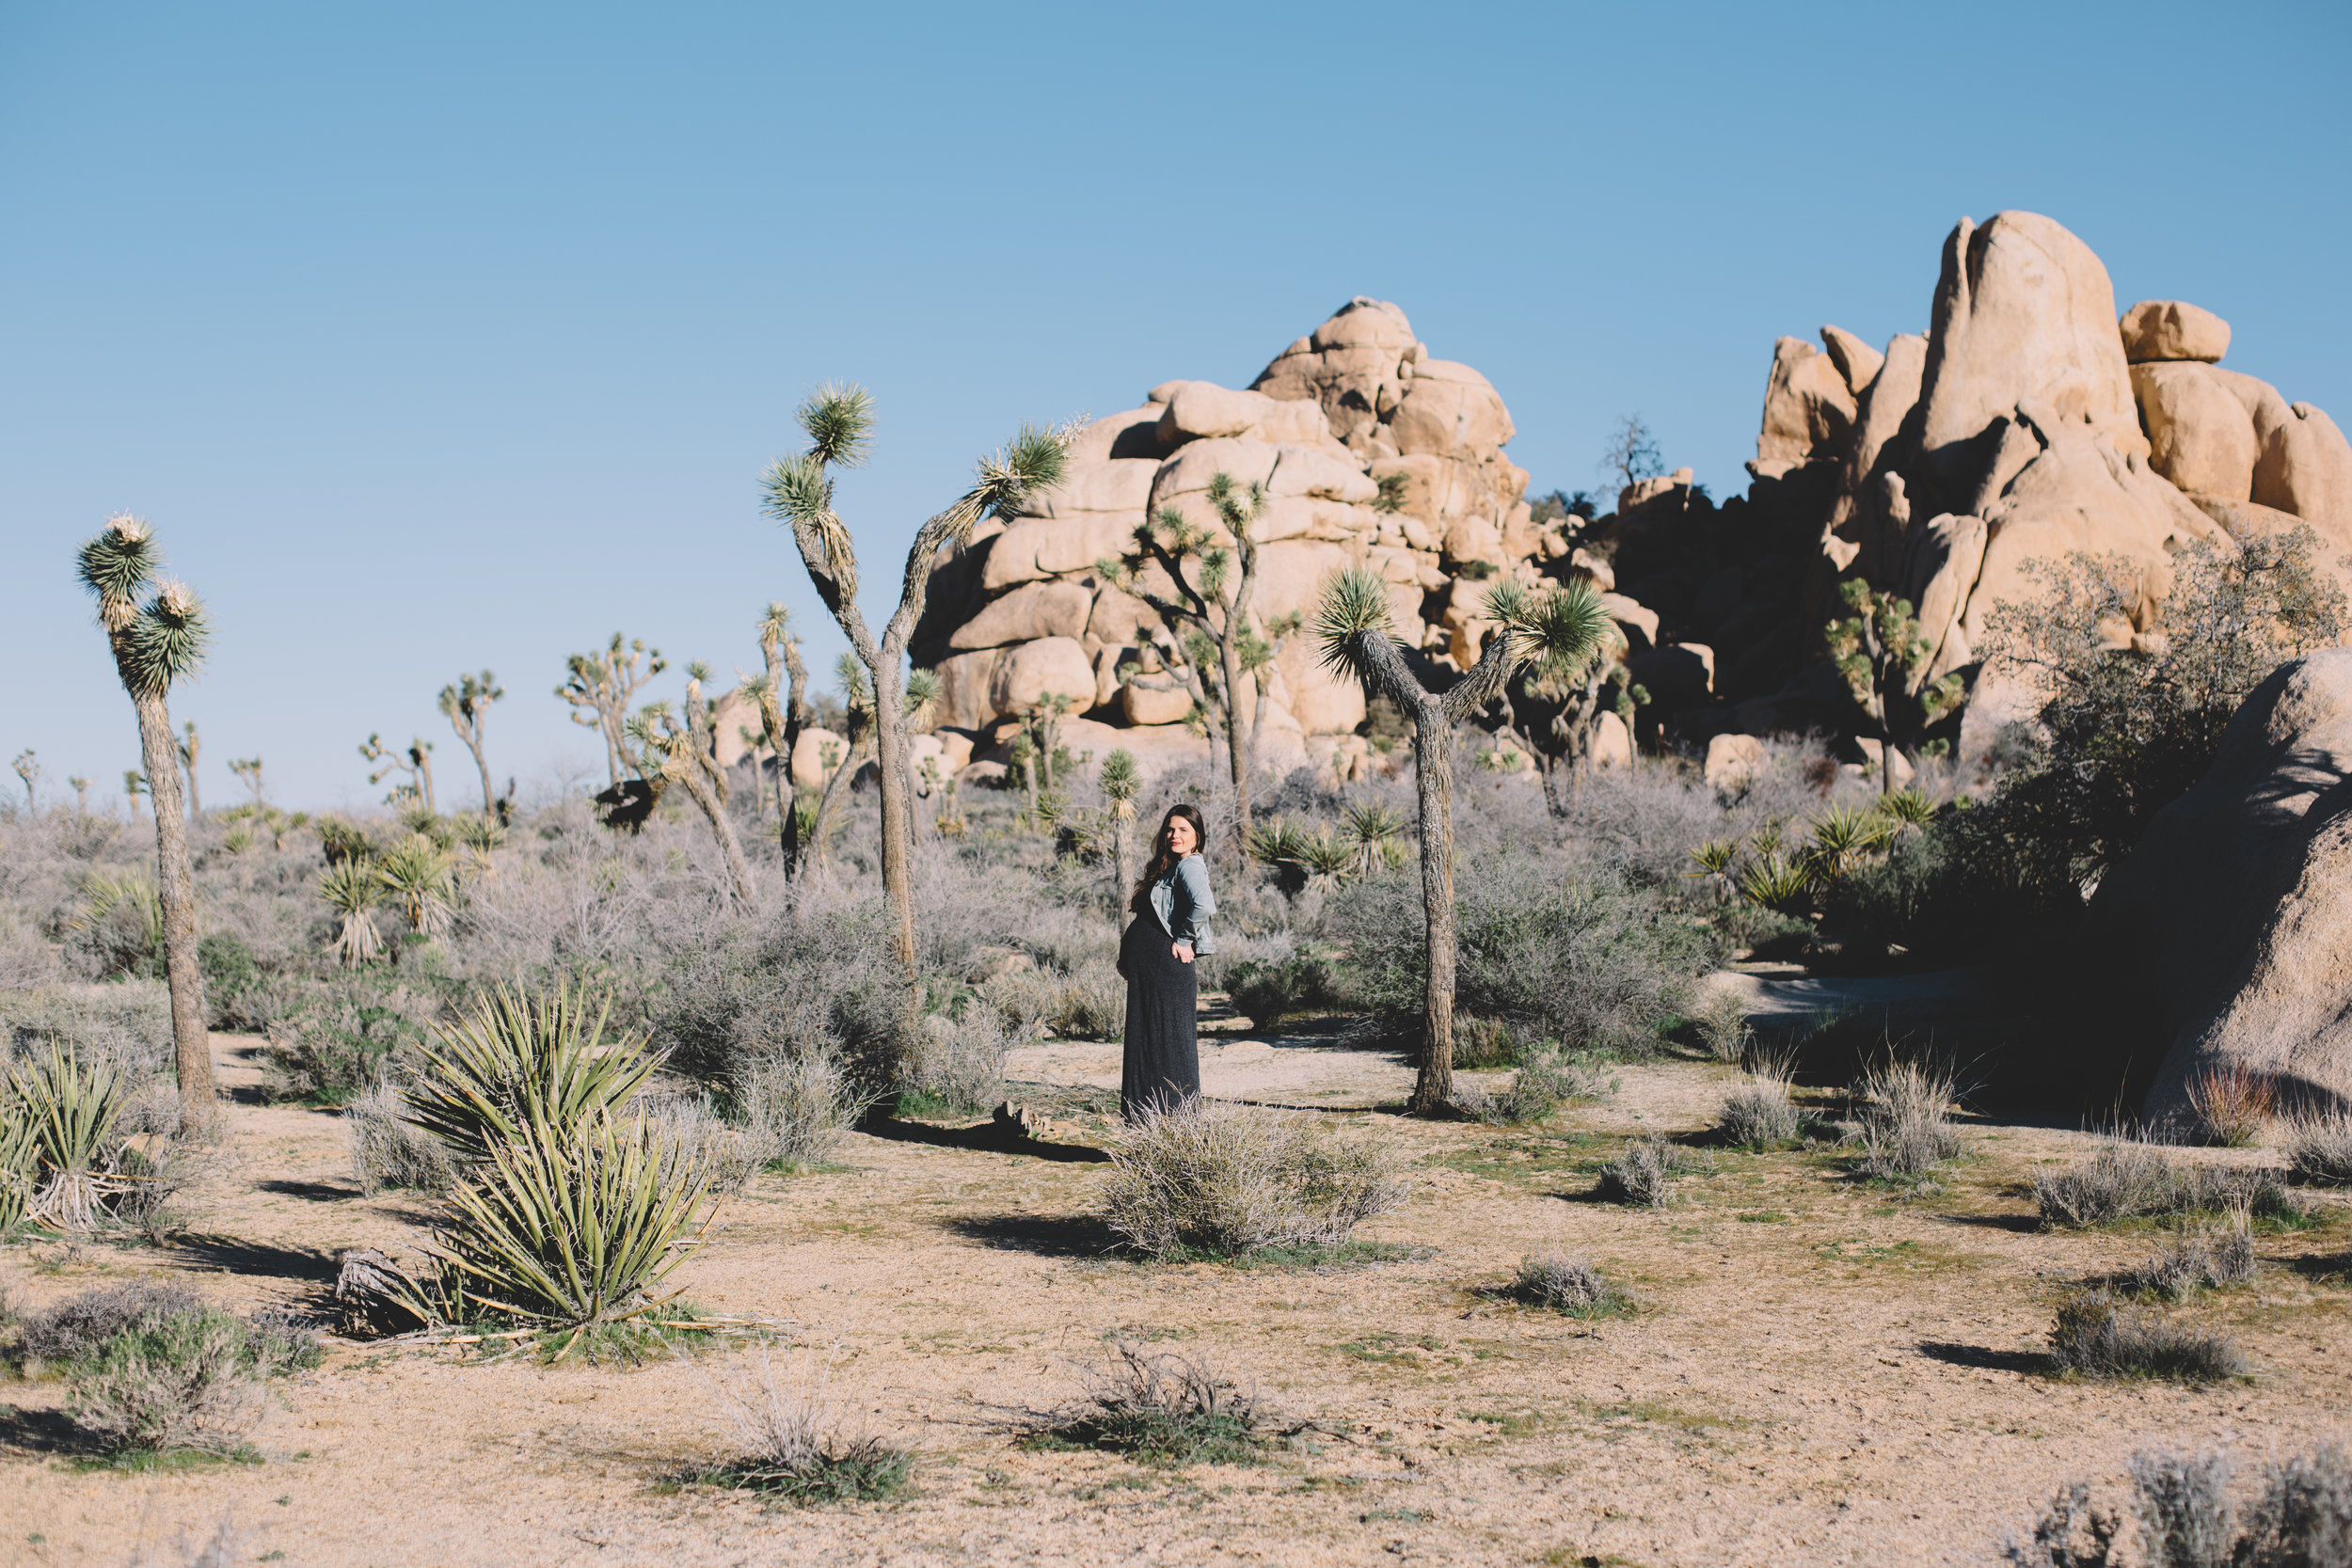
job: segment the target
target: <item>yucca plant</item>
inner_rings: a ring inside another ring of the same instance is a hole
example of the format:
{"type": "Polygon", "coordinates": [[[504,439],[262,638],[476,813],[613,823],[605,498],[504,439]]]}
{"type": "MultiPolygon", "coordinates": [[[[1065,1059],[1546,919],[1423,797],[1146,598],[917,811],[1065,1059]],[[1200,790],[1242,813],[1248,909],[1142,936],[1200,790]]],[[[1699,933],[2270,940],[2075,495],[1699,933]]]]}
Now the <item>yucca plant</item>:
{"type": "Polygon", "coordinates": [[[533,1118],[459,1180],[450,1196],[451,1222],[436,1233],[437,1299],[415,1302],[430,1319],[462,1323],[491,1315],[542,1329],[572,1332],[556,1353],[560,1358],[592,1328],[639,1317],[671,1298],[655,1294],[661,1282],[691,1252],[676,1244],[704,1205],[713,1173],[707,1160],[668,1163],[657,1131],[641,1117],[614,1121],[598,1103],[561,1122],[533,1118]]]}
{"type": "Polygon", "coordinates": [[[1866,858],[1883,847],[1895,832],[1895,823],[1872,810],[1845,806],[1829,808],[1814,822],[1807,852],[1820,880],[1824,883],[1839,880],[1858,867],[1866,858]]]}
{"type": "Polygon", "coordinates": [[[1303,830],[1285,818],[1278,817],[1271,821],[1252,826],[1244,840],[1251,858],[1263,864],[1279,865],[1295,863],[1307,836],[1303,830]]]}
{"type": "Polygon", "coordinates": [[[1756,856],[1740,874],[1737,886],[1741,896],[1750,902],[1800,919],[1809,911],[1815,885],[1813,874],[1805,863],[1774,851],[1756,856]]]}
{"type": "Polygon", "coordinates": [[[1386,864],[1393,863],[1398,839],[1405,826],[1402,815],[1385,803],[1360,802],[1349,806],[1343,818],[1343,832],[1355,849],[1357,876],[1370,876],[1386,864]]]}
{"type": "Polygon", "coordinates": [[[110,1063],[82,1064],[72,1052],[53,1042],[44,1051],[11,1066],[6,1092],[33,1146],[38,1166],[26,1212],[37,1222],[68,1231],[87,1231],[96,1227],[106,1193],[119,1183],[102,1169],[112,1148],[112,1134],[127,1096],[127,1085],[110,1063]]]}
{"type": "Polygon", "coordinates": [[[0,1240],[6,1239],[24,1220],[34,1199],[40,1167],[40,1147],[32,1124],[13,1094],[0,1088],[0,1240]]]}
{"type": "Polygon", "coordinates": [[[372,912],[387,891],[374,862],[353,857],[333,863],[317,883],[316,894],[336,913],[339,923],[330,949],[340,966],[357,967],[381,957],[385,946],[372,912]]]}
{"type": "Polygon", "coordinates": [[[1483,608],[1495,628],[1476,664],[1440,695],[1422,687],[1392,632],[1387,584],[1366,567],[1349,567],[1334,575],[1322,593],[1314,626],[1326,668],[1360,679],[1372,695],[1385,696],[1413,723],[1427,957],[1420,1074],[1407,1109],[1420,1116],[1439,1115],[1451,1101],[1456,954],[1453,873],[1452,748],[1457,726],[1484,710],[1522,665],[1557,673],[1582,669],[1607,645],[1614,626],[1596,594],[1581,587],[1556,588],[1539,594],[1509,578],[1486,593],[1483,608]]]}
{"type": "Polygon", "coordinates": [[[1356,874],[1359,858],[1358,848],[1327,824],[1318,827],[1315,832],[1301,836],[1292,860],[1307,876],[1308,888],[1327,891],[1356,874]]]}
{"type": "Polygon", "coordinates": [[[435,1042],[423,1048],[424,1069],[410,1094],[410,1121],[440,1139],[462,1166],[480,1166],[532,1126],[554,1130],[578,1127],[625,1102],[659,1069],[663,1057],[647,1050],[644,1035],[605,1035],[611,997],[593,997],[562,982],[552,991],[529,994],[506,986],[481,991],[455,1023],[434,1025],[435,1042]]]}
{"type": "Polygon", "coordinates": [[[1936,809],[1934,803],[1923,791],[1915,787],[1907,787],[1883,794],[1877,804],[1877,810],[1889,820],[1903,827],[1924,827],[1934,819],[1936,809]]]}
{"type": "Polygon", "coordinates": [[[1726,899],[1733,886],[1733,876],[1740,852],[1740,842],[1736,839],[1708,841],[1692,849],[1689,854],[1700,869],[1685,875],[1708,877],[1714,884],[1718,904],[1726,899]]]}
{"type": "Polygon", "coordinates": [[[455,864],[453,857],[423,834],[416,834],[381,859],[374,867],[385,895],[396,903],[412,933],[433,935],[446,929],[453,921],[455,888],[455,864]]]}
{"type": "MultiPolygon", "coordinates": [[[[202,661],[210,629],[203,605],[185,583],[168,580],[156,584],[163,562],[149,525],[126,514],[115,516],[77,552],[77,575],[95,599],[122,685],[135,705],[147,779],[176,782],[182,758],[167,709],[167,694],[175,683],[193,678],[202,661]]],[[[199,961],[194,887],[181,791],[175,785],[152,789],[157,840],[157,889],[164,919],[164,952],[172,1006],[175,1064],[182,1101],[192,1120],[210,1120],[216,1095],[199,961]]]]}

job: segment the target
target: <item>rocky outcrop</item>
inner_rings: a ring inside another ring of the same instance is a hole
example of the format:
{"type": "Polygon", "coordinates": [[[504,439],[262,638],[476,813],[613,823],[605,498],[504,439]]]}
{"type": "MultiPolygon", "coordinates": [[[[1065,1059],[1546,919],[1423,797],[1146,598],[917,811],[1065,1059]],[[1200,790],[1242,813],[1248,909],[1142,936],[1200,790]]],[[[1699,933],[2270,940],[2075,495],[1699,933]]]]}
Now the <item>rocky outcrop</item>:
{"type": "MultiPolygon", "coordinates": [[[[1183,727],[1191,704],[1180,694],[1118,679],[1122,663],[1152,669],[1165,637],[1145,603],[1109,581],[1101,563],[1129,553],[1145,520],[1170,511],[1217,534],[1223,531],[1206,494],[1216,474],[1266,488],[1253,612],[1259,623],[1311,612],[1329,576],[1351,563],[1371,566],[1388,584],[1400,635],[1436,664],[1468,665],[1487,635],[1476,606],[1497,573],[1535,574],[1537,561],[1565,557],[1558,534],[1536,528],[1523,497],[1528,476],[1502,453],[1515,427],[1500,396],[1475,369],[1431,356],[1397,306],[1359,297],[1278,356],[1247,389],[1185,379],[1154,386],[1140,407],[1089,424],[1074,440],[1068,477],[1012,517],[984,524],[965,549],[943,553],[914,655],[942,677],[941,722],[981,739],[1053,698],[1152,756],[1200,755],[1204,745],[1183,727]]],[[[1367,718],[1361,688],[1324,671],[1303,636],[1283,646],[1269,679],[1268,744],[1280,758],[1331,751],[1309,739],[1352,735],[1367,718]]],[[[1156,566],[1143,579],[1164,590],[1156,566]]]]}
{"type": "Polygon", "coordinates": [[[2152,1119],[2187,1114],[2190,1087],[2208,1072],[2240,1069],[2275,1079],[2288,1101],[2352,1103],[2352,650],[2337,649],[2299,658],[2276,671],[2248,698],[2226,730],[2218,756],[2202,782],[2155,816],[2142,843],[2103,883],[2090,905],[2094,927],[2123,959],[2117,994],[2142,999],[2160,1062],[2145,1105],[2152,1119]]]}

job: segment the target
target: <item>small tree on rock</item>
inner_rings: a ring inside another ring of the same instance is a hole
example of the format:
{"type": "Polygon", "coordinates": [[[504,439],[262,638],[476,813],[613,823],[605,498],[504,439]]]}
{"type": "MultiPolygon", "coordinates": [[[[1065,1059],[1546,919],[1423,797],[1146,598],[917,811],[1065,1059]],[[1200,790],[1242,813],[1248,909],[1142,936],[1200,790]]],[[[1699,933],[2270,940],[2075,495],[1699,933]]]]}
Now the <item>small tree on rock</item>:
{"type": "Polygon", "coordinates": [[[1420,1075],[1407,1109],[1417,1115],[1439,1115],[1451,1102],[1456,958],[1452,804],[1454,739],[1458,727],[1484,708],[1514,672],[1531,659],[1574,668],[1593,658],[1611,625],[1595,595],[1556,589],[1539,595],[1508,578],[1486,594],[1485,613],[1497,626],[1475,665],[1442,693],[1428,689],[1407,662],[1405,649],[1392,635],[1386,584],[1368,569],[1353,566],[1336,575],[1326,588],[1313,625],[1327,666],[1388,697],[1415,725],[1413,738],[1419,790],[1422,874],[1426,928],[1426,973],[1420,1075]]]}

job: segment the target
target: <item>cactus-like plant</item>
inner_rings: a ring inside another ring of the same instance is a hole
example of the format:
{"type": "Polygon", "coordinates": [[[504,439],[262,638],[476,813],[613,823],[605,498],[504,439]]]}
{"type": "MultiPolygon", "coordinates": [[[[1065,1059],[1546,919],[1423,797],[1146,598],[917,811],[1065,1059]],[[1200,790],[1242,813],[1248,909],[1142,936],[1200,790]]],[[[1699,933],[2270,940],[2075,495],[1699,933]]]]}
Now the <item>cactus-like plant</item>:
{"type": "MultiPolygon", "coordinates": [[[[149,525],[126,514],[114,517],[80,548],[77,563],[79,578],[93,597],[124,688],[137,716],[147,779],[175,781],[182,762],[167,705],[173,684],[193,678],[202,660],[210,628],[202,604],[184,582],[158,579],[163,562],[149,525]]],[[[166,922],[165,958],[172,1006],[175,1058],[180,1093],[191,1122],[209,1122],[217,1100],[197,950],[195,893],[180,791],[172,787],[153,789],[158,864],[157,888],[166,922]]]]}
{"type": "Polygon", "coordinates": [[[925,610],[931,575],[944,546],[967,543],[976,525],[985,516],[1010,514],[1033,493],[1062,480],[1073,430],[1025,427],[1008,448],[981,459],[967,492],[918,528],[907,557],[899,601],[877,638],[857,603],[857,564],[848,528],[834,508],[834,470],[856,467],[866,458],[873,424],[872,399],[861,387],[826,386],[805,401],[797,415],[809,444],[803,452],[772,464],[764,483],[767,513],[788,526],[812,583],[872,679],[880,784],[882,881],[892,922],[892,950],[908,981],[907,1007],[919,1008],[913,878],[914,812],[905,667],[907,647],[925,610]]]}
{"type": "Polygon", "coordinates": [[[372,912],[387,891],[373,860],[356,856],[337,861],[328,867],[317,885],[317,895],[338,915],[338,928],[329,948],[340,965],[357,967],[380,957],[385,947],[372,912]]]}
{"type": "Polygon", "coordinates": [[[555,693],[574,708],[570,717],[575,723],[598,730],[607,746],[611,784],[616,787],[622,781],[622,766],[629,756],[627,730],[629,709],[636,692],[668,667],[659,648],[648,648],[643,638],[631,641],[616,630],[603,654],[575,654],[567,659],[567,677],[555,693]]]}
{"type": "Polygon", "coordinates": [[[41,769],[33,748],[28,748],[18,753],[10,766],[24,783],[27,791],[28,810],[38,809],[37,784],[41,769]]]}
{"type": "Polygon", "coordinates": [[[233,759],[229,763],[230,770],[243,780],[251,793],[255,804],[260,805],[264,800],[263,779],[263,761],[259,755],[246,759],[233,759]]]}
{"type": "Polygon", "coordinates": [[[1925,731],[1955,708],[1964,697],[1963,677],[1955,672],[1933,681],[1927,679],[1933,652],[1908,600],[1874,589],[1859,577],[1840,583],[1838,594],[1852,615],[1826,626],[1824,635],[1836,664],[1858,707],[1882,743],[1881,793],[1894,793],[1892,758],[1897,752],[1915,754],[1925,731]]]}
{"type": "Polygon", "coordinates": [[[455,734],[471,752],[479,769],[485,816],[497,813],[495,792],[484,748],[484,728],[487,707],[506,695],[490,670],[485,668],[477,674],[465,674],[460,681],[444,687],[438,695],[438,708],[450,721],[455,734]]]}
{"type": "Polygon", "coordinates": [[[1349,567],[1334,575],[1324,589],[1314,626],[1327,668],[1358,678],[1413,720],[1427,957],[1421,1069],[1408,1109],[1418,1115],[1439,1115],[1451,1101],[1456,952],[1454,919],[1451,749],[1456,727],[1485,707],[1521,666],[1581,668],[1600,649],[1609,624],[1591,596],[1556,589],[1540,595],[1507,578],[1486,594],[1484,612],[1497,626],[1476,664],[1442,694],[1430,692],[1414,673],[1392,633],[1387,585],[1368,568],[1349,567]]]}
{"type": "Polygon", "coordinates": [[[405,752],[383,746],[379,733],[373,733],[358,748],[362,759],[377,765],[368,777],[371,786],[397,774],[406,779],[387,796],[387,803],[398,806],[413,800],[427,812],[437,816],[430,757],[433,744],[415,737],[405,752]]]}
{"type": "Polygon", "coordinates": [[[1114,921],[1116,925],[1124,912],[1126,891],[1130,885],[1129,866],[1133,830],[1137,813],[1136,800],[1141,788],[1141,777],[1134,753],[1123,747],[1112,751],[1104,762],[1099,776],[1100,786],[1107,803],[1110,825],[1114,921]]]}
{"type": "Polygon", "coordinates": [[[76,791],[76,817],[87,817],[87,794],[92,781],[85,776],[69,776],[68,784],[76,791]]]}
{"type": "Polygon", "coordinates": [[[773,758],[777,804],[780,817],[780,844],[787,879],[798,878],[803,856],[803,842],[800,836],[801,815],[793,805],[792,756],[809,716],[806,699],[807,671],[799,650],[799,640],[789,632],[787,609],[781,602],[769,604],[757,629],[766,671],[758,680],[745,682],[745,689],[759,704],[766,743],[773,758]]]}

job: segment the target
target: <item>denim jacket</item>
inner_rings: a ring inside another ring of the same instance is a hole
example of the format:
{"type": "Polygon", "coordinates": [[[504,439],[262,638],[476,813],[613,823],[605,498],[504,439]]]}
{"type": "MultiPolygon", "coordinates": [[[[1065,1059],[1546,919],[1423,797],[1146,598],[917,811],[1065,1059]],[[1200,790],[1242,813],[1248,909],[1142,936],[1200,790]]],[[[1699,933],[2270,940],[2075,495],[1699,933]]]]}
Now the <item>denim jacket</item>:
{"type": "Polygon", "coordinates": [[[1151,890],[1151,902],[1158,920],[1175,942],[1190,943],[1198,957],[1216,953],[1209,919],[1217,908],[1210,886],[1204,859],[1197,853],[1184,857],[1172,871],[1154,881],[1151,890]]]}

